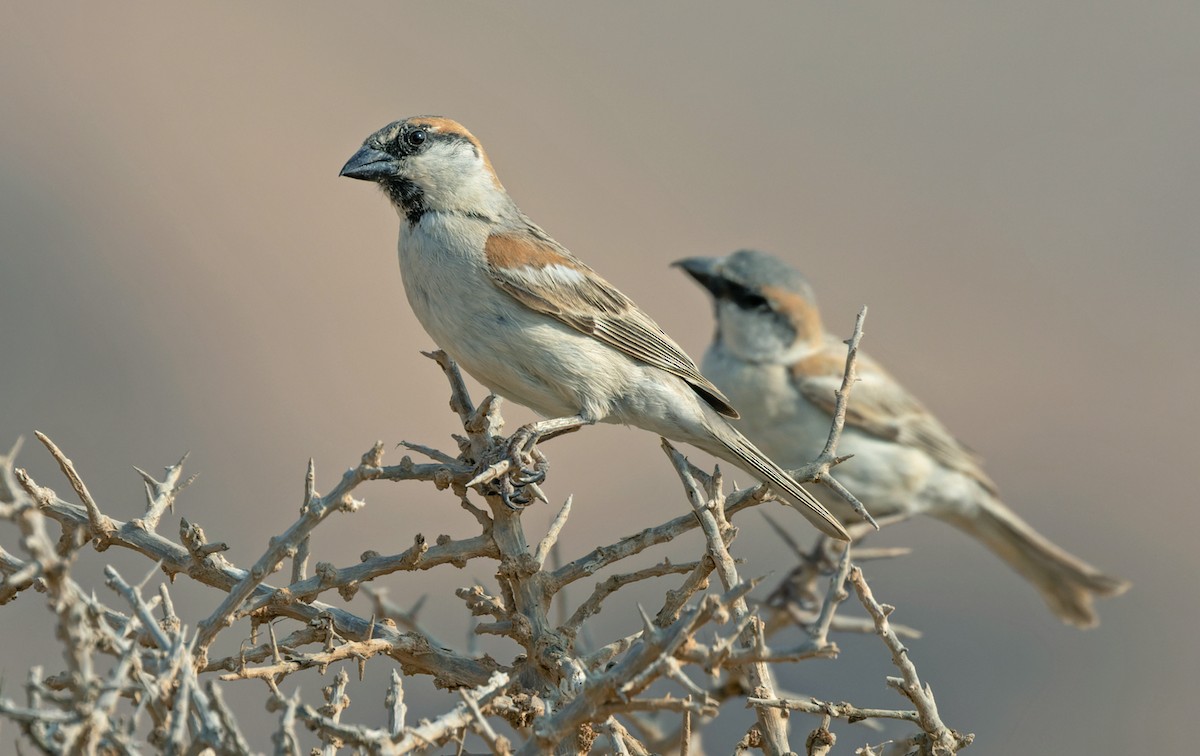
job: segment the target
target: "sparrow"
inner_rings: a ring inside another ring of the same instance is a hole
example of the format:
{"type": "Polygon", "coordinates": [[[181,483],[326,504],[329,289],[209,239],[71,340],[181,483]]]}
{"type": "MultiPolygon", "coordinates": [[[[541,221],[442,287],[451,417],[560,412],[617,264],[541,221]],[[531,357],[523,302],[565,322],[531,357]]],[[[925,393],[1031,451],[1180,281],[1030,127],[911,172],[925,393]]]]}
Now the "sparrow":
{"type": "Polygon", "coordinates": [[[848,541],[844,527],[819,501],[738,432],[727,419],[738,415],[724,394],[703,375],[690,357],[643,310],[524,215],[504,188],[479,140],[460,124],[444,117],[420,116],[398,120],[372,133],[341,170],[342,176],[378,183],[399,215],[399,260],[406,296],[418,320],[437,345],[491,392],[526,406],[547,418],[517,431],[510,446],[512,481],[518,486],[539,480],[539,473],[522,469],[521,458],[537,440],[599,422],[628,424],[694,446],[741,467],[780,493],[824,534],[848,541]]]}
{"type": "MultiPolygon", "coordinates": [[[[949,523],[982,543],[1037,589],[1050,609],[1064,622],[1081,627],[1096,625],[1093,597],[1120,595],[1130,584],[1103,573],[1049,541],[1002,502],[978,455],[955,439],[940,421],[877,363],[860,350],[857,360],[859,381],[852,389],[838,453],[852,456],[836,468],[837,477],[877,517],[903,517],[924,514],[949,523]]],[[[693,257],[674,262],[707,290],[714,303],[716,332],[702,362],[703,370],[741,410],[740,430],[785,467],[799,467],[817,456],[826,441],[846,359],[846,343],[824,331],[812,289],[804,276],[775,257],[755,251],[740,251],[722,258],[693,257]]],[[[847,518],[850,510],[832,496],[823,497],[834,513],[847,518]]]]}

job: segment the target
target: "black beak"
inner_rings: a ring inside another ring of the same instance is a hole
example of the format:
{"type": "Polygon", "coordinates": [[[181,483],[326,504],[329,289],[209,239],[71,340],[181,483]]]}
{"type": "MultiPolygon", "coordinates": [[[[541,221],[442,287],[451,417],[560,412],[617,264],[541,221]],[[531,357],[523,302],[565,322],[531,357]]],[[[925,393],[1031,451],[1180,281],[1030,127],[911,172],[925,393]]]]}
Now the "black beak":
{"type": "Polygon", "coordinates": [[[339,175],[361,180],[378,181],[396,177],[398,173],[398,161],[394,156],[368,146],[364,145],[347,162],[342,168],[339,175]]]}
{"type": "Polygon", "coordinates": [[[676,261],[671,265],[682,269],[703,286],[714,296],[718,296],[724,289],[724,281],[718,269],[722,258],[692,257],[676,261]]]}

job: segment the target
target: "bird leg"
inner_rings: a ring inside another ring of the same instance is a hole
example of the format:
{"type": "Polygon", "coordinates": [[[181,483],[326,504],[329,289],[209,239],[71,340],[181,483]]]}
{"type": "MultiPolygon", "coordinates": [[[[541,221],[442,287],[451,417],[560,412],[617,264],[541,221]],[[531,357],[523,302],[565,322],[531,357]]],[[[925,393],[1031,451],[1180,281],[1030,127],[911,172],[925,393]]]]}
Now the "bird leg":
{"type": "Polygon", "coordinates": [[[509,438],[503,458],[487,467],[468,482],[468,486],[496,482],[495,492],[509,509],[520,510],[531,504],[532,498],[546,499],[536,485],[545,479],[549,464],[544,455],[536,447],[537,442],[578,430],[581,426],[593,424],[595,420],[579,415],[534,422],[521,427],[509,438]],[[527,459],[532,461],[532,466],[526,466],[527,459]]]}
{"type": "Polygon", "coordinates": [[[509,476],[516,487],[543,482],[548,468],[548,463],[544,456],[534,448],[538,442],[576,431],[585,425],[593,425],[594,421],[581,415],[556,418],[530,423],[520,428],[510,437],[507,456],[511,464],[509,476]],[[532,459],[534,463],[532,467],[525,467],[525,457],[532,459]]]}

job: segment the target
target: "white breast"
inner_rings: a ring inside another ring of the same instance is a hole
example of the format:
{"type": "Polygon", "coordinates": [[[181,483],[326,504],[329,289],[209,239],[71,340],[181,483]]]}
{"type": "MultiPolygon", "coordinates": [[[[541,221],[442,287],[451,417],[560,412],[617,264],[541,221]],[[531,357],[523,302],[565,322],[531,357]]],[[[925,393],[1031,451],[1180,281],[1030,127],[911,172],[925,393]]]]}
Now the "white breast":
{"type": "Polygon", "coordinates": [[[598,421],[629,423],[645,427],[646,416],[664,413],[666,404],[675,415],[699,414],[698,402],[679,380],[629,358],[617,350],[550,317],[531,310],[492,283],[482,251],[490,228],[487,223],[456,215],[430,213],[414,226],[402,222],[399,244],[400,266],[410,306],[429,335],[471,375],[493,391],[551,418],[582,413],[598,421]]]}

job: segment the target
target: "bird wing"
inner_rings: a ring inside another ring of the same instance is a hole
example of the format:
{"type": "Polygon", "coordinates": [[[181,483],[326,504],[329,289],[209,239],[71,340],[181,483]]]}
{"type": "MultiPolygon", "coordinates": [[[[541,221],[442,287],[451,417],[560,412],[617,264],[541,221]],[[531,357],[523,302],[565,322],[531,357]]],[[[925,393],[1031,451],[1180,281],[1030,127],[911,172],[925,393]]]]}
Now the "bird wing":
{"type": "Polygon", "coordinates": [[[490,236],[485,245],[489,274],[496,285],[530,309],[548,315],[577,330],[611,345],[632,358],[683,378],[709,405],[722,414],[735,419],[738,415],[726,396],[710,381],[702,375],[693,360],[647,315],[628,298],[531,223],[523,233],[497,233],[490,236]]]}
{"type": "MultiPolygon", "coordinates": [[[[852,388],[846,414],[846,427],[853,427],[877,437],[922,450],[943,466],[970,476],[992,493],[996,494],[996,486],[982,469],[982,461],[978,454],[957,440],[930,411],[910,394],[874,360],[859,351],[857,362],[859,381],[852,388]]],[[[840,387],[843,377],[846,357],[839,344],[831,339],[823,349],[796,362],[791,369],[792,382],[805,399],[832,415],[836,404],[835,391],[840,387]]]]}

